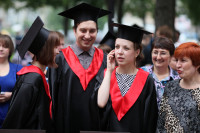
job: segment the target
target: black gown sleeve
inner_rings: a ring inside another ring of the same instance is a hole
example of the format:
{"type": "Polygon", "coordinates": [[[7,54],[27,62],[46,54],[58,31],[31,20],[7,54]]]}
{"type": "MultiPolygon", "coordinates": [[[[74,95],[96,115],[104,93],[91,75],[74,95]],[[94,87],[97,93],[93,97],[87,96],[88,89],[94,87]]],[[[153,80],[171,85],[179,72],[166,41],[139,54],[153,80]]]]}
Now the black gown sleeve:
{"type": "Polygon", "coordinates": [[[107,117],[106,120],[104,116],[107,114],[106,109],[107,108],[99,108],[97,103],[98,89],[99,89],[104,77],[104,70],[107,66],[107,56],[104,52],[104,56],[103,60],[102,65],[98,73],[95,78],[96,80],[96,81],[93,94],[91,96],[90,104],[90,108],[92,115],[90,116],[94,116],[91,118],[93,118],[93,122],[95,122],[94,126],[95,125],[96,125],[100,126],[95,128],[98,129],[101,131],[105,131],[106,129],[106,123],[107,117]],[[96,119],[97,118],[99,119],[96,119]]]}
{"type": "Polygon", "coordinates": [[[70,125],[68,124],[64,124],[65,122],[64,123],[65,116],[67,116],[68,115],[64,113],[64,107],[66,103],[62,100],[64,94],[66,97],[65,92],[65,91],[69,90],[67,88],[68,86],[66,85],[63,93],[63,89],[61,85],[60,87],[60,84],[65,84],[67,81],[66,82],[64,81],[69,79],[65,78],[63,80],[63,75],[65,75],[64,70],[66,71],[70,68],[69,67],[66,62],[66,61],[62,52],[56,56],[56,64],[59,66],[56,68],[50,68],[47,70],[48,82],[51,96],[52,100],[52,112],[53,128],[55,128],[56,132],[65,132],[64,129],[70,125]]]}
{"type": "Polygon", "coordinates": [[[154,80],[151,76],[148,76],[147,84],[145,84],[149,87],[147,88],[149,92],[148,95],[145,100],[145,104],[144,119],[144,133],[150,132],[155,133],[157,124],[158,110],[156,98],[156,94],[154,80]]]}
{"type": "Polygon", "coordinates": [[[6,129],[19,129],[25,126],[29,120],[27,119],[31,114],[36,102],[38,94],[38,89],[33,86],[32,84],[22,83],[21,87],[19,88],[17,94],[12,102],[8,112],[5,120],[3,124],[3,128],[6,129]]]}
{"type": "Polygon", "coordinates": [[[58,101],[58,95],[59,83],[62,79],[61,80],[61,75],[63,68],[62,64],[61,63],[65,60],[63,60],[64,58],[62,53],[60,53],[60,54],[56,56],[56,64],[59,66],[56,68],[48,68],[47,72],[48,80],[49,87],[50,91],[50,93],[52,100],[52,118],[54,121],[55,117],[55,113],[57,106],[57,104],[56,104],[58,101]]]}

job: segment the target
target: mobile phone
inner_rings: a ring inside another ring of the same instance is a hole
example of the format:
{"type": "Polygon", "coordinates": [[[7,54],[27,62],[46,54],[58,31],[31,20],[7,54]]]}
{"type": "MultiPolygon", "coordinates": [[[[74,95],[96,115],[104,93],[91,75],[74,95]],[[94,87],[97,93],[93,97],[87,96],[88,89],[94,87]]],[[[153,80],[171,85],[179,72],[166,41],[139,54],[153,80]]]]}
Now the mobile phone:
{"type": "Polygon", "coordinates": [[[115,58],[115,54],[114,53],[113,58],[115,58]]]}
{"type": "Polygon", "coordinates": [[[5,94],[5,92],[2,92],[1,87],[0,85],[0,94],[5,94]]]}
{"type": "Polygon", "coordinates": [[[5,92],[1,92],[0,94],[5,94],[5,92]]]}

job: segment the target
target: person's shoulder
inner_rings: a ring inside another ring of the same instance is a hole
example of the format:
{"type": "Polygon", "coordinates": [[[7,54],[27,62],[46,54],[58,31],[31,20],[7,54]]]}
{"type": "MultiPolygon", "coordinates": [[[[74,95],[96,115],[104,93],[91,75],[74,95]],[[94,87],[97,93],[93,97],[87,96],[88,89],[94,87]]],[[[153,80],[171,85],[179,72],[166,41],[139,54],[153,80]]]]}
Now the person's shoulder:
{"type": "Polygon", "coordinates": [[[179,83],[180,79],[174,79],[176,80],[172,80],[167,83],[168,84],[175,84],[179,83]]]}
{"type": "Polygon", "coordinates": [[[22,75],[18,78],[18,83],[17,81],[18,86],[17,84],[18,88],[19,88],[24,91],[30,92],[31,91],[37,91],[42,90],[40,89],[44,87],[44,85],[43,80],[41,75],[37,73],[32,72],[30,73],[29,73],[22,75]]]}
{"type": "Polygon", "coordinates": [[[20,64],[18,64],[10,62],[9,63],[11,67],[11,69],[17,70],[18,71],[22,69],[24,67],[20,64]]]}
{"type": "Polygon", "coordinates": [[[178,79],[180,79],[178,72],[174,70],[171,68],[170,67],[170,72],[171,70],[170,75],[173,79],[173,80],[178,79]]]}
{"type": "Polygon", "coordinates": [[[151,73],[152,69],[153,66],[151,65],[147,65],[149,66],[143,66],[140,68],[147,72],[151,73]]]}
{"type": "Polygon", "coordinates": [[[166,87],[165,91],[169,93],[173,91],[174,89],[175,91],[175,87],[176,89],[179,85],[179,83],[180,79],[175,79],[177,80],[172,80],[166,83],[165,89],[166,87]]]}
{"type": "Polygon", "coordinates": [[[141,68],[139,68],[140,74],[144,76],[145,74],[147,77],[146,82],[150,82],[149,81],[151,82],[154,81],[153,77],[151,75],[148,71],[146,71],[141,68]]]}
{"type": "Polygon", "coordinates": [[[10,64],[11,65],[15,67],[22,67],[20,68],[24,67],[20,64],[9,62],[10,64]]]}
{"type": "Polygon", "coordinates": [[[24,82],[29,83],[35,84],[36,83],[40,83],[42,80],[43,82],[42,77],[40,74],[33,72],[31,72],[23,75],[22,75],[24,78],[23,77],[24,81],[24,82]]]}

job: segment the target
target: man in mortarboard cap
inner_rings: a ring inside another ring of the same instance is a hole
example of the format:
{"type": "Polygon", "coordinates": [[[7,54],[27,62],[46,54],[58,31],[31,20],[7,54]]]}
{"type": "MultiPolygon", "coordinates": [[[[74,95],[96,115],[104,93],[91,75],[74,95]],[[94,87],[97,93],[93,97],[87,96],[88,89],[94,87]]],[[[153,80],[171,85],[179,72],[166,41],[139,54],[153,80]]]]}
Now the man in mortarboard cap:
{"type": "Polygon", "coordinates": [[[96,93],[97,88],[100,84],[103,78],[103,72],[106,65],[106,56],[103,51],[94,47],[93,44],[95,42],[97,34],[97,22],[98,18],[102,17],[110,13],[110,11],[104,10],[90,5],[85,3],[83,3],[58,14],[64,17],[74,20],[74,25],[73,29],[75,36],[76,40],[76,44],[67,47],[58,55],[56,60],[59,67],[56,69],[49,69],[48,73],[50,78],[48,78],[53,97],[53,106],[55,113],[56,132],[61,133],[77,133],[82,130],[87,131],[96,130],[100,130],[100,121],[97,108],[95,103],[96,93]]]}
{"type": "Polygon", "coordinates": [[[100,45],[97,47],[101,49],[106,53],[109,53],[111,50],[115,48],[115,42],[116,38],[109,30],[106,35],[104,37],[100,42],[100,45]]]}

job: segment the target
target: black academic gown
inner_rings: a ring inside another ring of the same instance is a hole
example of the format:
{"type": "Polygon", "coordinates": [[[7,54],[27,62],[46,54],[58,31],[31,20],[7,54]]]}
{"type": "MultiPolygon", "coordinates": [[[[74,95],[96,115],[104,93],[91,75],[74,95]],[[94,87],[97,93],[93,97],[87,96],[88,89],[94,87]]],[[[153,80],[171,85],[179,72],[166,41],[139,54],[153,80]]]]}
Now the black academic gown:
{"type": "Polygon", "coordinates": [[[48,86],[46,82],[45,77],[43,73],[38,67],[34,66],[23,67],[18,73],[19,77],[15,85],[11,100],[10,107],[7,114],[6,118],[3,124],[2,128],[7,129],[22,129],[47,130],[47,133],[53,132],[52,131],[52,121],[50,115],[50,94],[48,91],[48,86]]]}
{"type": "Polygon", "coordinates": [[[96,102],[97,100],[97,91],[103,79],[103,72],[106,67],[106,56],[102,50],[95,48],[95,51],[92,62],[89,67],[89,68],[85,70],[80,63],[78,58],[70,47],[66,47],[68,48],[62,50],[62,52],[57,56],[56,61],[58,65],[58,69],[49,69],[48,72],[49,76],[48,80],[50,85],[53,102],[53,117],[55,122],[56,128],[56,133],[77,133],[81,131],[91,131],[100,130],[100,121],[99,114],[96,102]]]}
{"type": "Polygon", "coordinates": [[[118,86],[115,74],[116,68],[115,71],[112,73],[111,82],[110,98],[107,107],[109,109],[108,120],[107,130],[110,131],[116,131],[136,133],[155,133],[156,129],[157,118],[158,112],[157,108],[156,95],[154,83],[154,81],[152,77],[148,75],[148,73],[140,69],[139,70],[130,88],[123,98],[122,96],[118,86]]]}

